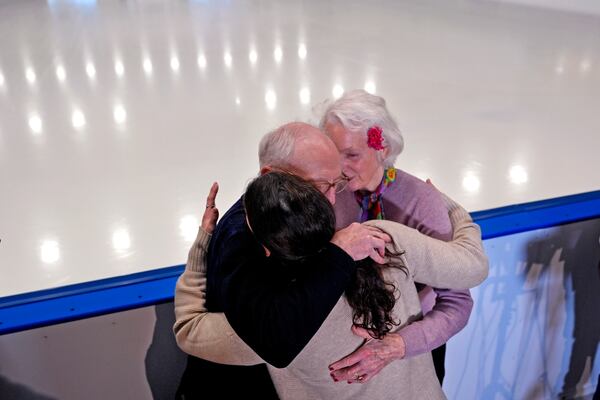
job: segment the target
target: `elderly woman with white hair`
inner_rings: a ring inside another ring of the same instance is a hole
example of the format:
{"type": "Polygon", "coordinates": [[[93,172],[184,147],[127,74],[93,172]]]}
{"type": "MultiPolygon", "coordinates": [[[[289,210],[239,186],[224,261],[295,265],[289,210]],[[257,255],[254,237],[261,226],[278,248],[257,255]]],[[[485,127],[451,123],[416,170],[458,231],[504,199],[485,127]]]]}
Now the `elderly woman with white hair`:
{"type": "MultiPolygon", "coordinates": [[[[342,170],[348,179],[348,184],[344,192],[338,194],[335,209],[338,229],[354,222],[381,219],[395,221],[416,229],[429,236],[446,241],[452,239],[452,228],[443,200],[438,191],[416,177],[394,167],[397,158],[404,148],[404,140],[396,123],[388,111],[384,99],[361,90],[355,90],[326,105],[319,126],[334,142],[342,157],[342,170]]],[[[356,368],[374,374],[395,359],[411,357],[432,351],[437,376],[441,384],[444,376],[445,342],[466,326],[473,304],[468,290],[446,290],[417,284],[423,311],[423,318],[410,324],[380,340],[375,340],[359,349],[353,354],[332,365],[334,377],[342,381],[352,377],[356,368]]]]}

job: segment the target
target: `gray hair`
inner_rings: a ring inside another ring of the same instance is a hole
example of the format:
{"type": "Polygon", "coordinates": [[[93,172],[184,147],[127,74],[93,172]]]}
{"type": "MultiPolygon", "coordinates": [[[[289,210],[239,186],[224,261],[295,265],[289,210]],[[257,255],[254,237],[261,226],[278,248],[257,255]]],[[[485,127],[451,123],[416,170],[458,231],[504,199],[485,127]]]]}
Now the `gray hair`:
{"type": "Polygon", "coordinates": [[[259,144],[259,162],[260,168],[267,166],[285,168],[289,166],[289,162],[295,146],[296,140],[302,136],[302,130],[306,128],[306,124],[297,122],[293,122],[281,126],[264,135],[259,144]]]}
{"type": "Polygon", "coordinates": [[[348,92],[338,99],[334,101],[327,101],[321,107],[325,109],[319,123],[320,128],[325,132],[325,126],[328,122],[339,123],[346,129],[351,132],[364,135],[366,139],[369,128],[377,126],[383,130],[384,145],[389,148],[388,155],[383,161],[384,167],[389,167],[393,166],[398,156],[402,151],[404,147],[404,140],[400,131],[395,121],[387,109],[385,100],[379,96],[373,95],[361,89],[348,92]]]}

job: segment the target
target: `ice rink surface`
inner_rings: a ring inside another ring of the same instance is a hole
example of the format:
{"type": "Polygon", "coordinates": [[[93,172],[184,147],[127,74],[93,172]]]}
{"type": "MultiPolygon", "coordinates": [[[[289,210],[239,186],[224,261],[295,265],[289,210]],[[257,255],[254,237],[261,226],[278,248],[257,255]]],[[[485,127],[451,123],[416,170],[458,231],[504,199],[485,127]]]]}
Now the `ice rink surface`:
{"type": "Polygon", "coordinates": [[[474,211],[600,189],[600,5],[587,1],[546,1],[300,1],[32,1],[0,0],[0,297],[181,264],[196,233],[206,193],[212,180],[221,183],[218,205],[223,213],[242,193],[247,182],[258,173],[257,146],[261,135],[289,120],[318,121],[318,103],[359,87],[384,97],[403,132],[407,145],[396,166],[420,177],[428,177],[470,211],[474,211]]]}

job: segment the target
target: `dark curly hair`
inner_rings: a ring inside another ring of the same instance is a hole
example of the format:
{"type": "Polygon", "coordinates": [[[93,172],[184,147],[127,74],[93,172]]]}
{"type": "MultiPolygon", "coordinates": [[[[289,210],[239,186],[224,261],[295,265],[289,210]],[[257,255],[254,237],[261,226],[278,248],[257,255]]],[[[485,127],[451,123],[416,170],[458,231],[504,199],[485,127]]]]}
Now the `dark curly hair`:
{"type": "MultiPolygon", "coordinates": [[[[331,204],[324,195],[308,182],[289,173],[273,171],[254,179],[248,186],[244,196],[244,206],[250,227],[257,240],[270,251],[272,256],[278,258],[284,265],[301,264],[322,250],[335,234],[335,214],[331,204]]],[[[380,338],[401,322],[393,320],[392,311],[396,301],[394,285],[384,281],[381,270],[388,266],[399,268],[408,273],[404,265],[390,265],[382,266],[367,259],[358,262],[355,276],[347,288],[345,293],[348,302],[353,309],[353,323],[370,331],[373,337],[380,338]]]]}
{"type": "MultiPolygon", "coordinates": [[[[397,299],[395,293],[397,289],[393,284],[384,280],[383,273],[384,268],[392,267],[400,269],[408,276],[408,270],[404,265],[389,263],[385,265],[376,264],[372,259],[365,259],[357,262],[357,267],[355,275],[345,292],[347,300],[353,311],[353,321],[354,325],[361,327],[370,331],[371,336],[377,339],[380,339],[391,330],[393,326],[398,326],[400,321],[394,321],[392,313],[395,303],[397,299]]],[[[400,296],[399,290],[397,295],[400,296]]]]}

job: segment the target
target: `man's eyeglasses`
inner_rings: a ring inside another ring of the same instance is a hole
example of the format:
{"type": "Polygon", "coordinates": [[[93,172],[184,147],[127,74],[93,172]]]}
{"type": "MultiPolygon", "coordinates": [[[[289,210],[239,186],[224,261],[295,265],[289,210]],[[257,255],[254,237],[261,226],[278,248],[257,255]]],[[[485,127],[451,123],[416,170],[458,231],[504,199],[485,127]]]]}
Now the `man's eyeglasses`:
{"type": "Polygon", "coordinates": [[[343,175],[332,182],[324,181],[320,181],[308,180],[311,184],[315,186],[320,192],[325,194],[332,188],[334,188],[336,193],[342,192],[346,187],[349,181],[349,178],[343,175]]]}
{"type": "MultiPolygon", "coordinates": [[[[305,180],[310,183],[318,190],[325,195],[331,188],[335,188],[335,192],[338,193],[342,192],[346,187],[350,179],[350,178],[342,174],[339,178],[332,182],[319,180],[305,180]]],[[[285,173],[296,176],[295,174],[285,169],[281,168],[273,169],[285,173]]]]}

